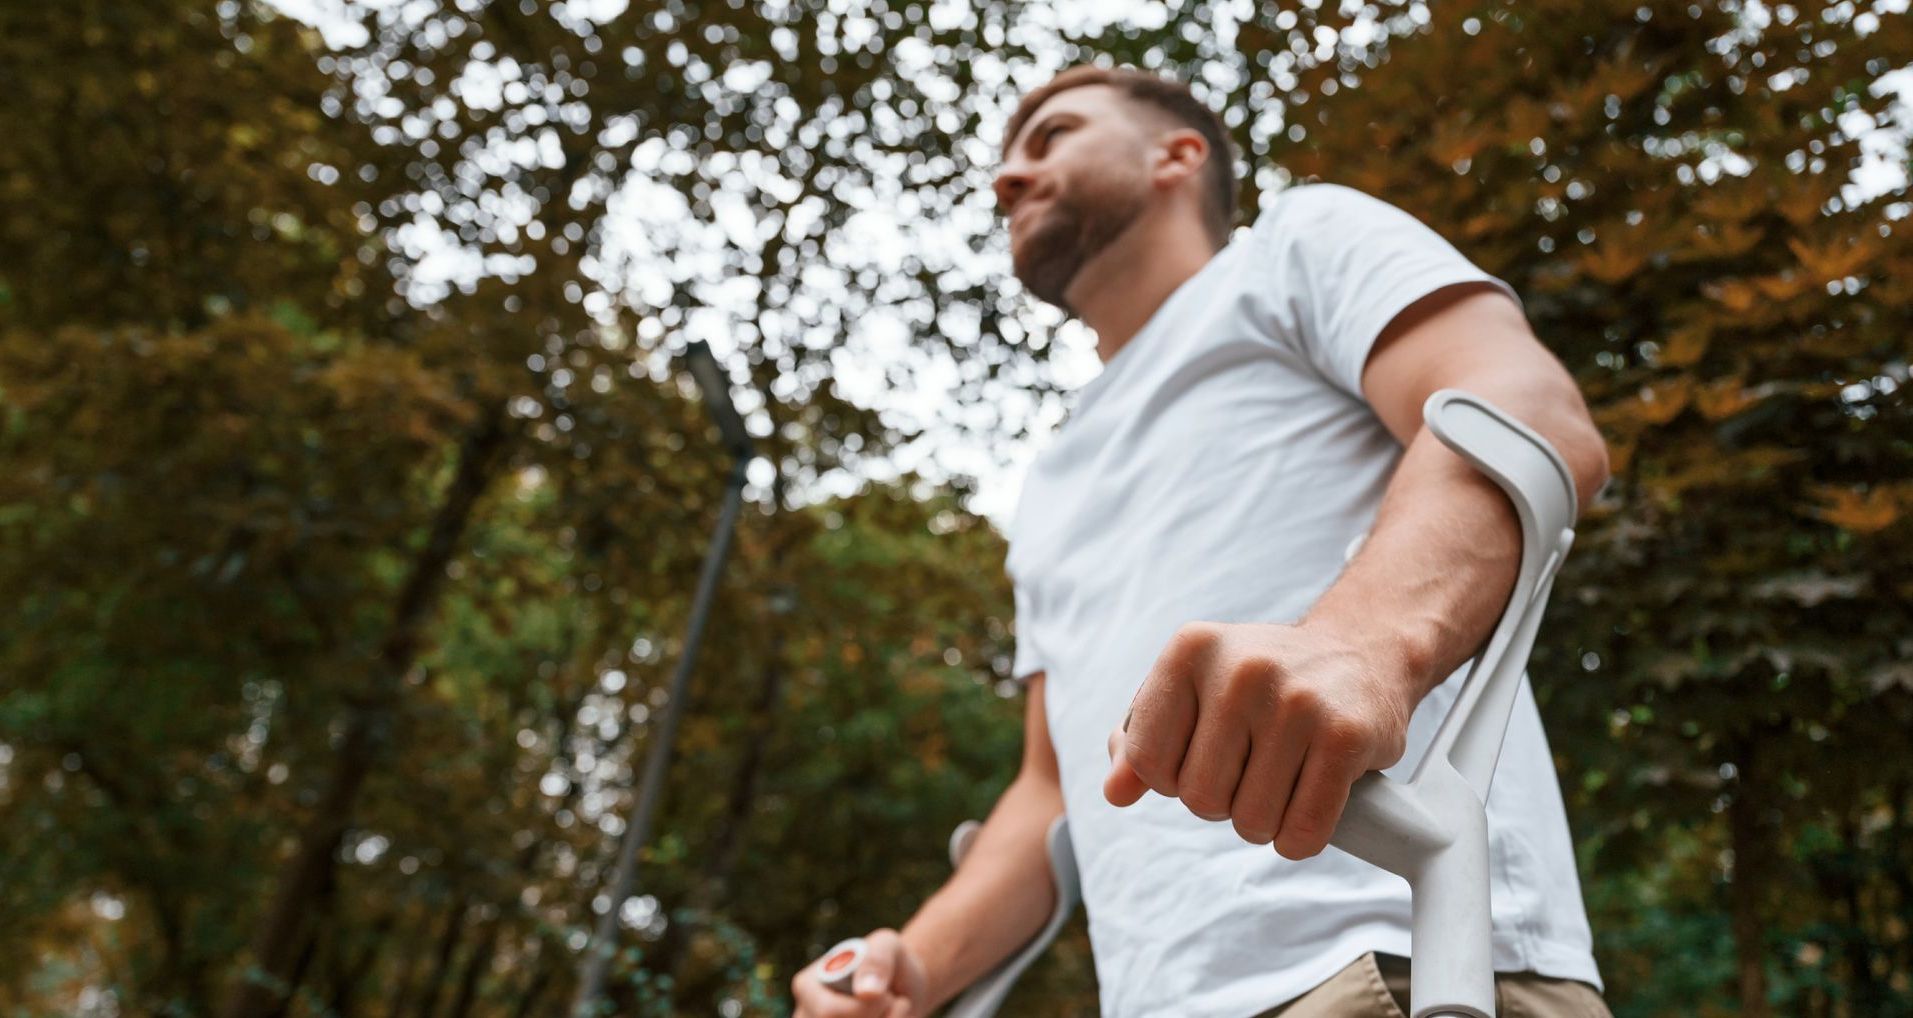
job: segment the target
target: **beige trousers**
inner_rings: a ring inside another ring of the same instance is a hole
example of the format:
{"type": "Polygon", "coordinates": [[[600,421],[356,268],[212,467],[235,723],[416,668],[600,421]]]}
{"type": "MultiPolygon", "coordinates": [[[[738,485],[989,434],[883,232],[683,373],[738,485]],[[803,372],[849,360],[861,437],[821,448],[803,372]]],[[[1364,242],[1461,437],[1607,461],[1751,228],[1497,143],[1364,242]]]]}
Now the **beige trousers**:
{"type": "MultiPolygon", "coordinates": [[[[1410,967],[1407,959],[1370,953],[1350,964],[1326,982],[1297,999],[1262,1014],[1262,1018],[1407,1018],[1410,967]]],[[[1546,977],[1533,973],[1496,973],[1496,1006],[1498,1018],[1612,1018],[1595,988],[1573,980],[1546,977]]]]}

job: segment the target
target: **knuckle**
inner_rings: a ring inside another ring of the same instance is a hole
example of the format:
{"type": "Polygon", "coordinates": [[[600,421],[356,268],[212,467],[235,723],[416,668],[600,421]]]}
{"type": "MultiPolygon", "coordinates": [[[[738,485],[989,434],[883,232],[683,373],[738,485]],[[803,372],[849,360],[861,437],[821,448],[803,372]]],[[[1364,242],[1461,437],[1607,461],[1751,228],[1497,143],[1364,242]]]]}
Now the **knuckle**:
{"type": "Polygon", "coordinates": [[[1212,786],[1184,781],[1181,798],[1186,807],[1195,815],[1205,820],[1215,821],[1229,818],[1230,805],[1227,799],[1219,794],[1212,786]]]}
{"type": "Polygon", "coordinates": [[[1260,685],[1275,677],[1280,671],[1279,661],[1261,654],[1250,654],[1232,662],[1228,670],[1229,678],[1232,684],[1245,685],[1260,685]]]}
{"type": "Polygon", "coordinates": [[[1152,741],[1132,739],[1125,747],[1125,759],[1130,767],[1150,788],[1163,794],[1173,794],[1176,787],[1175,766],[1163,749],[1152,741]]]}
{"type": "Polygon", "coordinates": [[[1318,730],[1318,738],[1324,742],[1330,750],[1340,753],[1353,753],[1364,749],[1372,742],[1372,734],[1368,726],[1359,719],[1340,714],[1323,720],[1318,730]]]}
{"type": "Polygon", "coordinates": [[[1287,836],[1291,835],[1303,842],[1325,841],[1331,824],[1329,810],[1316,801],[1294,805],[1283,825],[1282,835],[1287,836]]]}
{"type": "Polygon", "coordinates": [[[1332,833],[1333,822],[1331,811],[1318,801],[1292,803],[1274,840],[1277,850],[1288,859],[1304,859],[1320,853],[1326,845],[1332,833]]]}
{"type": "Polygon", "coordinates": [[[1231,706],[1240,709],[1272,704],[1277,694],[1276,687],[1280,672],[1279,663],[1265,657],[1252,656],[1231,664],[1225,677],[1224,694],[1231,706]]]}
{"type": "Polygon", "coordinates": [[[1274,832],[1269,830],[1267,823],[1258,819],[1245,818],[1239,815],[1233,818],[1233,826],[1238,836],[1248,843],[1259,845],[1268,845],[1274,841],[1274,832]]]}
{"type": "Polygon", "coordinates": [[[1292,835],[1286,830],[1275,841],[1276,851],[1285,858],[1296,861],[1307,859],[1319,854],[1325,846],[1326,842],[1292,835]]]}
{"type": "Polygon", "coordinates": [[[1299,720],[1313,722],[1323,717],[1327,712],[1327,706],[1320,691],[1311,686],[1300,684],[1285,686],[1279,693],[1279,709],[1299,720]]]}
{"type": "Polygon", "coordinates": [[[1382,767],[1391,766],[1400,761],[1405,754],[1406,746],[1406,732],[1398,732],[1378,740],[1379,755],[1382,759],[1382,767]]]}
{"type": "Polygon", "coordinates": [[[1219,628],[1212,623],[1196,622],[1185,624],[1178,629],[1172,639],[1172,643],[1179,657],[1186,659],[1208,653],[1218,646],[1221,636],[1219,628]]]}

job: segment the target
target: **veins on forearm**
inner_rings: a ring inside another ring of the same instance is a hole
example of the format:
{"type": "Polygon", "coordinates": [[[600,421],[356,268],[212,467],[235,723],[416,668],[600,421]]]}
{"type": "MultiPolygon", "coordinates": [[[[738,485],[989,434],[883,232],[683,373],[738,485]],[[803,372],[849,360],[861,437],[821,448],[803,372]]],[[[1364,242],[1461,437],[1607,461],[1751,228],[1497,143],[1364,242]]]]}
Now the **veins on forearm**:
{"type": "Polygon", "coordinates": [[[1305,618],[1303,624],[1346,632],[1365,645],[1384,645],[1421,696],[1475,652],[1486,639],[1513,586],[1520,554],[1518,521],[1505,495],[1489,480],[1444,447],[1425,429],[1397,467],[1369,536],[1358,554],[1305,618]]]}

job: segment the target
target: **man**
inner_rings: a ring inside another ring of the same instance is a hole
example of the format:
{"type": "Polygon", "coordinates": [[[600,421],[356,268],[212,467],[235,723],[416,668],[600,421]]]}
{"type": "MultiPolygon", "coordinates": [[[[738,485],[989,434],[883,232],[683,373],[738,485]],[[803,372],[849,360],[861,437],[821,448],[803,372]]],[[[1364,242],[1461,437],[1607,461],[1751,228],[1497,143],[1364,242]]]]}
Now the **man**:
{"type": "MultiPolygon", "coordinates": [[[[1513,586],[1520,549],[1518,522],[1504,494],[1422,427],[1420,408],[1433,390],[1454,386],[1486,397],[1546,437],[1568,462],[1584,505],[1606,480],[1606,450],[1569,375],[1532,335],[1513,293],[1407,214],[1348,188],[1313,184],[1281,193],[1251,230],[1231,238],[1236,180],[1223,126],[1180,85],[1138,72],[1079,67],[1027,96],[1009,123],[995,195],[1007,220],[1015,272],[1029,290],[1094,328],[1105,370],[1077,394],[1073,415],[1032,467],[1009,536],[1019,636],[1015,669],[1029,689],[1025,757],[961,869],[899,932],[877,930],[851,996],[826,990],[808,968],[792,984],[803,1018],[928,1015],[1034,935],[1052,904],[1042,834],[1059,811],[1070,817],[1105,1015],[1160,1018],[1401,1014],[1406,1004],[1410,903],[1405,881],[1327,847],[1355,779],[1371,769],[1410,770],[1454,697],[1460,668],[1490,633],[1513,586]]],[[[1489,804],[1497,991],[1505,1014],[1605,1015],[1558,787],[1531,692],[1522,688],[1489,804]]]]}

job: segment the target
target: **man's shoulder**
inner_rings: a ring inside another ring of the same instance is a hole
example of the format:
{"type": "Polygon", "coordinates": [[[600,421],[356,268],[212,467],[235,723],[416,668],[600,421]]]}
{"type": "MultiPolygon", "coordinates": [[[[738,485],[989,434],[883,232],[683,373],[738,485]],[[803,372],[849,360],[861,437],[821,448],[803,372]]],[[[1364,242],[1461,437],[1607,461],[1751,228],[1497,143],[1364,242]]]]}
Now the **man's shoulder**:
{"type": "Polygon", "coordinates": [[[1355,188],[1340,184],[1324,182],[1313,182],[1291,186],[1275,194],[1261,209],[1252,228],[1256,234],[1270,235],[1293,224],[1330,225],[1342,217],[1395,210],[1387,202],[1355,188]]]}
{"type": "Polygon", "coordinates": [[[1450,240],[1409,210],[1354,188],[1339,184],[1312,183],[1290,187],[1265,205],[1254,226],[1254,241],[1265,264],[1298,268],[1304,278],[1316,281],[1344,281],[1355,289],[1354,301],[1361,304],[1399,282],[1418,286],[1417,275],[1436,265],[1442,273],[1480,272],[1463,258],[1450,240]]]}

